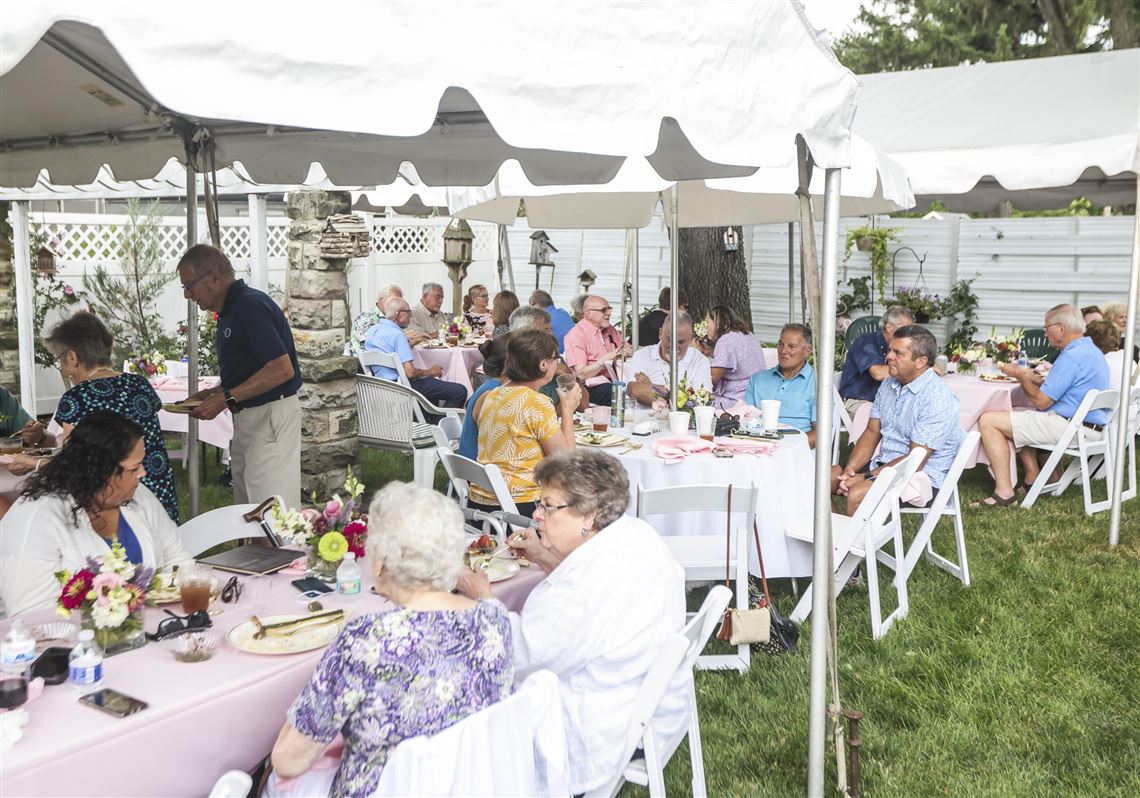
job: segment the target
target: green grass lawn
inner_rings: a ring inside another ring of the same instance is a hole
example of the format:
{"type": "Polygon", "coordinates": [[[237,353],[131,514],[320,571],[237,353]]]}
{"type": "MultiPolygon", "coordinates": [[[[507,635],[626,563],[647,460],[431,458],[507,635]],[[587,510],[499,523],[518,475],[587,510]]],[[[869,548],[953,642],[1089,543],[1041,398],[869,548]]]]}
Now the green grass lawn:
{"type": "MultiPolygon", "coordinates": [[[[1086,518],[1078,487],[1063,496],[1043,498],[1032,510],[1007,509],[967,511],[966,531],[973,585],[967,589],[949,575],[922,561],[910,579],[910,613],[879,642],[871,640],[866,588],[845,590],[838,599],[840,682],[845,707],[863,711],[861,769],[864,794],[872,796],[1140,796],[1140,500],[1124,505],[1121,544],[1111,551],[1107,545],[1108,512],[1086,518]]],[[[749,674],[698,672],[697,687],[708,789],[711,796],[803,796],[806,786],[809,626],[802,626],[800,654],[754,658],[749,674]]],[[[362,449],[358,469],[369,491],[392,479],[412,479],[411,458],[362,449]]],[[[666,770],[669,795],[689,793],[688,753],[683,747],[666,770]]],[[[980,468],[964,476],[964,499],[987,496],[993,485],[980,468]]],[[[202,509],[230,502],[227,490],[209,485],[202,490],[202,509]]],[[[934,534],[937,549],[954,551],[948,521],[934,534]]],[[[787,613],[794,602],[787,579],[777,581],[780,605],[787,613]]],[[[888,581],[881,578],[885,612],[893,607],[888,581]]],[[[828,752],[828,783],[834,784],[834,755],[828,752]]],[[[185,472],[176,468],[185,508],[185,472]]],[[[209,479],[220,471],[210,459],[209,479]]],[[[625,794],[639,795],[645,790],[626,788],[625,794]]]]}

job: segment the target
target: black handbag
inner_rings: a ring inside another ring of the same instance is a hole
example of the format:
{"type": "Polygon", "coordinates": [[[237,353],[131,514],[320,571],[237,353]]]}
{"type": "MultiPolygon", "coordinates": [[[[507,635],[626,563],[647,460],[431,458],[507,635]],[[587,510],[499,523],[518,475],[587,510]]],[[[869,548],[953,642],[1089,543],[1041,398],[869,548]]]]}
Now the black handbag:
{"type": "Polygon", "coordinates": [[[740,429],[740,420],[726,412],[715,419],[715,423],[714,436],[728,436],[740,429]]]}
{"type": "Polygon", "coordinates": [[[770,656],[776,656],[784,652],[797,653],[799,633],[796,624],[780,614],[771,600],[767,585],[762,552],[759,539],[758,528],[754,519],[754,535],[761,576],[762,595],[753,595],[756,585],[749,583],[750,605],[754,601],[760,606],[768,608],[771,617],[769,642],[752,644],[753,651],[762,652],[770,656]]]}

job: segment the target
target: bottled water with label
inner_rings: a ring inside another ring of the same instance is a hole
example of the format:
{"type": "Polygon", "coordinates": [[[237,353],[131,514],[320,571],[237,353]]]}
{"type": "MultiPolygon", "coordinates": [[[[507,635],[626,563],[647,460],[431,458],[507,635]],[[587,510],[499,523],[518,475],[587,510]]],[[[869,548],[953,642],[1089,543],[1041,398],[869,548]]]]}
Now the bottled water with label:
{"type": "Polygon", "coordinates": [[[86,629],[79,632],[78,643],[72,650],[69,656],[69,680],[75,693],[81,695],[95,691],[102,686],[104,653],[100,646],[95,642],[93,630],[86,629]]]}
{"type": "Polygon", "coordinates": [[[1017,364],[1022,367],[1028,367],[1029,361],[1027,354],[1024,350],[1020,350],[1018,357],[1017,364]]]}
{"type": "Polygon", "coordinates": [[[13,621],[8,633],[3,641],[2,650],[2,670],[5,675],[23,675],[32,665],[36,656],[36,647],[35,640],[25,628],[22,621],[18,619],[13,621]]]}
{"type": "Polygon", "coordinates": [[[348,551],[337,570],[336,576],[337,582],[337,594],[351,596],[360,596],[362,577],[360,568],[356,561],[356,554],[348,551]]]}

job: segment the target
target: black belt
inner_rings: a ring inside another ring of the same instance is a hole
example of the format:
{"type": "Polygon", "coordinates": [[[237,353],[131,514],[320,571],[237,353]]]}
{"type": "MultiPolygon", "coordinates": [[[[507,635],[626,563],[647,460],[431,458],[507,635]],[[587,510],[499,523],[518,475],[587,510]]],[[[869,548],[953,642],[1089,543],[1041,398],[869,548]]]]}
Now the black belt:
{"type": "Polygon", "coordinates": [[[1099,425],[1085,421],[1081,423],[1085,427],[1098,432],[1103,431],[1105,425],[1099,425]]]}

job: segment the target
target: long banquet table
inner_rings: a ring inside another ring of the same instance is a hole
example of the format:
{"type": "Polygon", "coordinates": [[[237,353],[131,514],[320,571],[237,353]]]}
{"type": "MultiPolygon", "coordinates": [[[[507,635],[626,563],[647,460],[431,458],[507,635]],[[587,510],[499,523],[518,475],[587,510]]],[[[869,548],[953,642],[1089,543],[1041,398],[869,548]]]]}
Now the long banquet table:
{"type": "MultiPolygon", "coordinates": [[[[761,490],[756,515],[767,577],[807,576],[811,573],[811,546],[785,537],[785,527],[812,512],[814,455],[804,434],[786,435],[773,455],[736,454],[733,458],[718,458],[709,453],[690,455],[681,463],[668,463],[653,452],[652,441],[668,433],[657,433],[648,437],[631,436],[630,440],[642,444],[641,449],[625,452],[621,446],[602,449],[618,459],[629,473],[631,498],[628,514],[636,514],[636,495],[638,484],[648,489],[696,484],[737,485],[744,487],[754,483],[761,490]]],[[[724,513],[710,514],[693,511],[648,518],[649,523],[663,535],[710,535],[725,538],[724,513]]],[[[757,560],[753,555],[751,565],[754,573],[759,573],[757,560]]],[[[630,435],[632,427],[628,424],[620,434],[630,435]]],[[[741,524],[743,517],[735,514],[734,523],[741,524]]]]}
{"type": "MultiPolygon", "coordinates": [[[[267,755],[284,721],[286,711],[309,678],[324,650],[280,656],[255,655],[239,651],[223,641],[211,661],[179,664],[158,642],[106,659],[104,685],[149,703],[149,709],[121,719],[79,704],[67,684],[45,688],[43,696],[25,705],[30,717],[21,740],[0,756],[0,794],[7,798],[22,796],[206,796],[220,775],[230,769],[251,770],[267,755]]],[[[519,610],[532,589],[544,576],[534,565],[491,587],[493,592],[510,609],[519,610]]],[[[304,612],[305,605],[290,582],[298,573],[274,575],[266,613],[304,612]]],[[[353,614],[380,611],[392,605],[370,592],[351,602],[330,594],[320,600],[327,610],[344,605],[353,614]]],[[[223,633],[247,619],[253,610],[247,596],[238,605],[213,604],[222,610],[213,623],[223,633]]],[[[28,626],[58,619],[50,610],[21,615],[28,626]]],[[[158,607],[146,611],[146,628],[152,632],[164,615],[158,607]]],[[[10,621],[0,622],[0,635],[5,634],[10,621]]]]}

